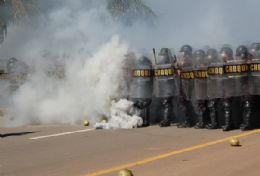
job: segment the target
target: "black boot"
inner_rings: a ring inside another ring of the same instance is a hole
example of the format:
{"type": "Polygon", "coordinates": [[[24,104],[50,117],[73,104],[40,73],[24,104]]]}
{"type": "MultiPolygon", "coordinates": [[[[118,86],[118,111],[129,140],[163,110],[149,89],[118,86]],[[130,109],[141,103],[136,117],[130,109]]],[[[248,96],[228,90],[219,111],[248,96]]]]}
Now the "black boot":
{"type": "Polygon", "coordinates": [[[205,128],[205,122],[204,124],[203,114],[201,113],[202,114],[198,114],[198,121],[194,127],[194,128],[198,129],[202,129],[205,128]]]}
{"type": "Polygon", "coordinates": [[[143,109],[143,117],[142,115],[143,119],[143,123],[142,127],[146,127],[150,125],[150,118],[149,120],[150,115],[150,111],[149,107],[145,107],[147,108],[143,109]]]}
{"type": "Polygon", "coordinates": [[[191,119],[193,114],[192,113],[192,106],[190,101],[183,99],[182,104],[182,110],[184,114],[184,119],[183,119],[184,121],[179,122],[177,125],[178,128],[188,128],[192,127],[192,121],[191,119]]]}
{"type": "Polygon", "coordinates": [[[186,119],[185,121],[178,124],[177,125],[178,128],[190,128],[191,126],[191,125],[186,119]]]}
{"type": "Polygon", "coordinates": [[[160,122],[159,126],[162,127],[167,127],[171,125],[171,122],[168,120],[164,120],[160,122]]]}
{"type": "Polygon", "coordinates": [[[233,129],[232,124],[231,116],[230,101],[228,100],[224,100],[224,124],[225,122],[224,126],[222,126],[223,131],[229,131],[233,129]]]}
{"type": "Polygon", "coordinates": [[[214,112],[215,113],[211,112],[210,113],[210,117],[211,123],[206,126],[207,129],[217,129],[218,127],[217,118],[216,117],[216,113],[214,112]]]}
{"type": "Polygon", "coordinates": [[[218,127],[217,119],[217,115],[216,106],[215,108],[216,102],[214,100],[210,100],[208,106],[209,110],[210,122],[211,120],[210,124],[209,124],[205,127],[208,129],[217,129],[218,127]]]}
{"type": "Polygon", "coordinates": [[[222,130],[225,131],[229,131],[233,129],[231,122],[231,121],[230,117],[225,117],[225,124],[226,125],[222,126],[222,130]]]}
{"type": "Polygon", "coordinates": [[[205,128],[205,126],[204,122],[200,122],[202,121],[199,122],[198,121],[194,127],[196,129],[201,129],[205,128]]]}
{"type": "Polygon", "coordinates": [[[142,117],[143,123],[141,126],[137,126],[140,127],[146,127],[150,125],[150,106],[149,106],[151,102],[151,100],[141,99],[136,99],[134,105],[133,113],[138,116],[141,117],[142,117]]]}
{"type": "Polygon", "coordinates": [[[171,98],[166,98],[165,100],[164,98],[162,105],[163,103],[164,113],[163,111],[164,115],[163,113],[163,119],[160,123],[159,126],[162,127],[167,127],[171,125],[170,117],[171,103],[171,98]]]}
{"type": "Polygon", "coordinates": [[[244,102],[243,109],[244,107],[243,118],[243,122],[240,126],[240,129],[243,131],[250,130],[252,129],[251,122],[251,104],[249,100],[247,100],[244,102]]]}
{"type": "Polygon", "coordinates": [[[197,105],[197,109],[198,111],[197,113],[198,121],[195,126],[196,129],[201,129],[205,127],[205,124],[203,116],[206,109],[205,106],[205,102],[201,101],[199,101],[197,105]]]}

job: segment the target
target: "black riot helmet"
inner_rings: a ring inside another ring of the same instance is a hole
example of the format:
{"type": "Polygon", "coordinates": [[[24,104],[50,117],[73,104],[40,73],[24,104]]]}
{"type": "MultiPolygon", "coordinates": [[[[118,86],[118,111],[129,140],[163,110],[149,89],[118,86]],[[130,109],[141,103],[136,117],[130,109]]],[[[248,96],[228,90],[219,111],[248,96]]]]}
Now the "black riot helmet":
{"type": "Polygon", "coordinates": [[[219,62],[217,50],[215,49],[210,48],[210,49],[207,50],[207,52],[206,56],[209,63],[218,63],[219,62]]]}
{"type": "Polygon", "coordinates": [[[157,59],[156,63],[157,62],[156,64],[168,64],[172,63],[173,59],[170,49],[166,48],[161,48],[161,49],[158,55],[157,59]]]}
{"type": "Polygon", "coordinates": [[[259,59],[260,55],[260,43],[253,43],[250,48],[250,52],[254,58],[258,57],[259,59]]]}
{"type": "Polygon", "coordinates": [[[204,51],[200,49],[200,50],[195,51],[193,54],[193,61],[196,65],[201,64],[205,64],[205,57],[206,55],[204,51]]]}
{"type": "Polygon", "coordinates": [[[192,54],[192,47],[189,45],[183,45],[180,50],[180,52],[183,52],[185,56],[186,55],[187,55],[191,56],[192,54]]]}
{"type": "Polygon", "coordinates": [[[192,64],[192,47],[189,45],[183,45],[180,50],[179,52],[178,59],[178,64],[181,66],[191,66],[192,64]]]}
{"type": "Polygon", "coordinates": [[[145,56],[142,56],[136,60],[135,65],[135,69],[151,69],[152,68],[152,64],[150,60],[150,59],[145,56]]]}
{"type": "Polygon", "coordinates": [[[19,61],[15,58],[13,57],[9,59],[8,60],[7,64],[8,72],[11,71],[12,68],[16,66],[14,65],[19,61]]]}
{"type": "Polygon", "coordinates": [[[14,63],[18,61],[16,58],[12,57],[13,58],[8,59],[8,63],[14,63]]]}
{"type": "Polygon", "coordinates": [[[247,58],[248,56],[248,50],[246,46],[243,45],[239,46],[236,50],[236,56],[242,58],[247,58]]]}
{"type": "Polygon", "coordinates": [[[220,51],[220,58],[225,62],[226,62],[233,59],[233,49],[232,51],[231,47],[227,46],[223,46],[220,51]]]}

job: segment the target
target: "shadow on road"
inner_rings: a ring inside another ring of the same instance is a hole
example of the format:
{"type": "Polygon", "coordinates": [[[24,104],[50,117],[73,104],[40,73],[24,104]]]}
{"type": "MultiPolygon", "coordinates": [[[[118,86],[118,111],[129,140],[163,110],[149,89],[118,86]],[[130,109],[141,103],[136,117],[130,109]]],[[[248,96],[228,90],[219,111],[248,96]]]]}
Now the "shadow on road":
{"type": "Polygon", "coordinates": [[[37,132],[15,132],[17,133],[12,133],[0,134],[0,138],[4,138],[14,136],[21,136],[29,134],[35,133],[37,132]]]}

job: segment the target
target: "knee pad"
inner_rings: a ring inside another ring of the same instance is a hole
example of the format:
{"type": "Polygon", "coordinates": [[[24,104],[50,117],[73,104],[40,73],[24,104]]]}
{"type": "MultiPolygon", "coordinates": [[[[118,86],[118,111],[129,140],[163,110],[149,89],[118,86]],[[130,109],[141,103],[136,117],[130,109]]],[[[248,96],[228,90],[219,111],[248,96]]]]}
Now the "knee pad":
{"type": "Polygon", "coordinates": [[[209,109],[214,108],[215,110],[215,101],[214,100],[210,100],[208,103],[208,107],[209,109]]]}
{"type": "Polygon", "coordinates": [[[252,107],[251,104],[252,103],[248,100],[243,103],[244,104],[244,108],[247,108],[248,109],[252,107]]]}
{"type": "Polygon", "coordinates": [[[223,107],[228,109],[228,107],[229,109],[231,105],[229,104],[231,104],[229,100],[224,100],[223,103],[223,107]]]}

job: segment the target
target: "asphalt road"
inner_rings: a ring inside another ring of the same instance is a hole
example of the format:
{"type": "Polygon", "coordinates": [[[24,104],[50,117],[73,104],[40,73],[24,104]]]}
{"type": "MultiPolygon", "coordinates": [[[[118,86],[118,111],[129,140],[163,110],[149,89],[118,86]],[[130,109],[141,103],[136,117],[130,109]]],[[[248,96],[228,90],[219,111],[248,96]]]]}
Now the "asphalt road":
{"type": "Polygon", "coordinates": [[[119,169],[127,167],[133,171],[135,176],[163,176],[214,175],[224,175],[228,176],[247,175],[251,176],[260,174],[260,131],[251,131],[248,133],[243,133],[238,130],[227,132],[223,132],[220,130],[179,129],[174,126],[166,128],[160,128],[156,126],[145,128],[126,130],[93,130],[79,126],[57,125],[48,125],[44,126],[29,126],[20,128],[4,129],[0,128],[0,176],[67,176],[107,175],[116,176],[119,169]],[[240,139],[242,147],[230,147],[227,141],[228,137],[235,135],[242,135],[240,139]]]}

